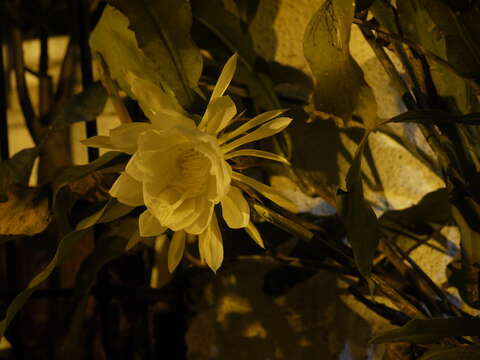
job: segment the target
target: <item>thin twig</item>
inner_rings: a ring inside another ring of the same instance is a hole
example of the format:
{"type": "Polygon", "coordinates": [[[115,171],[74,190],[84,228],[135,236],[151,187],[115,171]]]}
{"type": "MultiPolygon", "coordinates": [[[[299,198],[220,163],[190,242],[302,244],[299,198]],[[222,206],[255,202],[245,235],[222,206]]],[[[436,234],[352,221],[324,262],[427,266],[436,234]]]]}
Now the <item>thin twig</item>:
{"type": "Polygon", "coordinates": [[[37,116],[31,101],[30,95],[25,76],[25,72],[24,55],[22,41],[22,35],[20,29],[16,27],[11,27],[10,32],[10,41],[12,61],[14,69],[19,100],[21,108],[27,127],[32,138],[36,144],[40,141],[40,128],[37,116]]]}

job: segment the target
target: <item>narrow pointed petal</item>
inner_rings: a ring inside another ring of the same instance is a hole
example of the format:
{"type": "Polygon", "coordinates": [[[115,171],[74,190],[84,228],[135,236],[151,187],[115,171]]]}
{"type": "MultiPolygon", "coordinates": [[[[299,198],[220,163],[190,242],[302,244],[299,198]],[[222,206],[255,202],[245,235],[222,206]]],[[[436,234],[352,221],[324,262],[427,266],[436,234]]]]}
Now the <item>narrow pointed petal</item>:
{"type": "Polygon", "coordinates": [[[229,96],[223,96],[215,99],[209,104],[199,126],[199,129],[213,135],[216,135],[228,125],[237,112],[235,104],[229,96]]]}
{"type": "Polygon", "coordinates": [[[261,247],[265,249],[265,246],[262,238],[260,233],[253,223],[251,222],[249,222],[247,227],[245,229],[248,234],[252,239],[256,243],[261,247]]]}
{"type": "Polygon", "coordinates": [[[296,212],[297,208],[295,204],[286,198],[275,189],[249,177],[237,172],[232,172],[232,178],[245,184],[251,187],[260,193],[267,198],[274,202],[278,205],[292,212],[296,212]]]}
{"type": "Polygon", "coordinates": [[[236,69],[237,61],[237,53],[231,56],[224,66],[213,91],[210,101],[211,103],[215,99],[222,96],[229,85],[234,75],[236,69]]]}
{"type": "Polygon", "coordinates": [[[140,236],[144,237],[157,236],[165,232],[167,228],[160,225],[159,221],[155,218],[151,212],[147,209],[140,215],[139,220],[139,230],[140,236]]]}
{"type": "Polygon", "coordinates": [[[292,120],[293,119],[285,117],[282,117],[272,120],[253,131],[227,144],[222,145],[222,150],[225,154],[232,150],[247,143],[259,140],[277,134],[283,130],[289,125],[292,120]]]}
{"type": "Polygon", "coordinates": [[[234,130],[223,135],[219,139],[219,145],[238,136],[256,127],[261,125],[270,120],[275,118],[280,115],[286,111],[286,109],[280,109],[268,111],[259,115],[248,121],[234,130]]]}
{"type": "Polygon", "coordinates": [[[237,187],[231,186],[228,194],[224,198],[221,202],[222,210],[222,215],[225,221],[230,228],[234,229],[243,228],[247,226],[250,221],[250,209],[248,203],[242,193],[237,187]]]}
{"type": "Polygon", "coordinates": [[[170,242],[169,250],[168,255],[168,267],[170,274],[174,271],[182,259],[183,257],[185,247],[186,233],[183,231],[178,231],[174,233],[173,237],[170,242]]]}
{"type": "Polygon", "coordinates": [[[213,214],[212,220],[209,225],[204,232],[199,235],[199,248],[200,256],[215,273],[221,265],[223,261],[224,252],[223,247],[223,243],[221,234],[215,214],[213,214]]]}
{"type": "Polygon", "coordinates": [[[260,150],[250,149],[241,149],[243,150],[239,150],[231,152],[225,155],[225,160],[237,157],[246,156],[262,158],[267,159],[274,161],[280,162],[285,164],[290,165],[289,161],[285,158],[284,157],[277,154],[260,150]]]}
{"type": "Polygon", "coordinates": [[[144,204],[143,197],[142,184],[126,173],[124,171],[117,179],[113,185],[109,192],[111,196],[117,198],[119,202],[131,206],[140,206],[144,204]]]}
{"type": "Polygon", "coordinates": [[[116,146],[113,145],[111,141],[110,136],[94,136],[89,138],[81,140],[81,143],[86,146],[91,147],[98,148],[113,149],[118,150],[116,146]]]}
{"type": "Polygon", "coordinates": [[[110,135],[111,143],[118,149],[129,154],[133,154],[137,150],[137,146],[139,135],[143,132],[151,128],[151,125],[147,123],[137,122],[135,123],[131,123],[123,124],[111,130],[110,131],[110,135]]]}

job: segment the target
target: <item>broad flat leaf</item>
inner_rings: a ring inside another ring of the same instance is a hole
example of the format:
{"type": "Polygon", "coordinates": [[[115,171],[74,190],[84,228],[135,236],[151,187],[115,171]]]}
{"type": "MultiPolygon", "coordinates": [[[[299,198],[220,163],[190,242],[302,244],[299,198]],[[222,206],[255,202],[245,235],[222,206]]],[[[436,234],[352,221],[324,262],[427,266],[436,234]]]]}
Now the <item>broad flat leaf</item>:
{"type": "Polygon", "coordinates": [[[478,77],[480,74],[480,28],[478,24],[478,19],[480,15],[480,11],[475,9],[471,9],[467,11],[457,11],[445,1],[441,0],[422,0],[430,15],[436,25],[445,36],[446,42],[446,60],[459,72],[463,75],[471,77],[478,77]]]}
{"type": "MultiPolygon", "coordinates": [[[[444,59],[447,59],[447,38],[438,26],[432,26],[433,21],[430,12],[428,1],[401,0],[397,4],[400,23],[405,37],[419,44],[425,49],[430,51],[444,59]]],[[[476,101],[470,88],[463,79],[441,65],[437,62],[430,61],[429,64],[430,71],[438,94],[448,102],[454,99],[452,106],[465,113],[473,110],[473,105],[476,101]]]]}
{"type": "Polygon", "coordinates": [[[73,96],[66,105],[60,115],[54,120],[53,126],[56,130],[62,128],[76,122],[81,122],[92,121],[101,114],[105,106],[107,99],[107,92],[100,82],[95,82],[94,84],[80,93],[73,96]]]}
{"type": "Polygon", "coordinates": [[[480,300],[479,278],[480,254],[480,233],[473,228],[472,227],[456,206],[452,206],[452,215],[460,230],[461,240],[461,250],[463,283],[465,291],[465,296],[467,296],[466,303],[479,304],[480,300]]]}
{"type": "Polygon", "coordinates": [[[291,168],[294,173],[293,180],[305,193],[311,196],[319,196],[334,206],[337,189],[345,186],[345,178],[348,170],[341,166],[340,158],[344,158],[350,163],[354,158],[345,145],[346,139],[352,139],[356,144],[360,143],[365,131],[360,128],[340,128],[333,119],[324,119],[316,118],[312,121],[307,121],[309,115],[296,109],[291,111],[291,116],[295,119],[288,128],[292,141],[292,149],[291,168]]]}
{"type": "MultiPolygon", "coordinates": [[[[246,84],[252,97],[259,109],[266,110],[277,109],[281,107],[273,89],[272,81],[259,69],[258,64],[262,62],[262,59],[258,57],[254,49],[251,37],[242,21],[229,12],[225,10],[221,0],[212,0],[208,1],[198,0],[192,2],[192,10],[194,18],[197,22],[214,34],[217,40],[227,49],[232,53],[238,53],[238,66],[235,78],[239,81],[246,84]]],[[[209,48],[212,40],[205,36],[196,40],[205,48],[209,48]]],[[[225,54],[225,59],[228,55],[229,54],[225,54]]]]}
{"type": "MultiPolygon", "coordinates": [[[[159,73],[162,87],[169,94],[174,94],[180,104],[188,109],[194,101],[194,91],[199,92],[198,83],[202,70],[202,58],[199,50],[190,37],[190,30],[192,22],[192,15],[189,1],[165,0],[160,1],[154,0],[140,0],[136,1],[126,0],[109,0],[109,3],[116,7],[128,17],[130,24],[130,29],[134,32],[139,46],[154,65],[154,69],[159,73]]],[[[148,79],[145,75],[140,77],[148,79]]]]}
{"type": "Polygon", "coordinates": [[[312,101],[315,108],[327,117],[333,116],[341,118],[345,123],[350,120],[354,112],[363,119],[365,125],[369,130],[376,127],[376,103],[372,91],[368,86],[363,78],[363,74],[360,68],[355,62],[349,52],[350,30],[354,15],[354,3],[350,0],[326,0],[313,16],[308,25],[304,35],[304,54],[313,74],[315,81],[315,87],[312,101]]]}
{"type": "Polygon", "coordinates": [[[124,163],[128,160],[128,156],[122,152],[111,151],[104,154],[94,161],[86,165],[68,166],[59,170],[52,183],[53,193],[53,208],[55,208],[56,204],[57,195],[60,190],[68,184],[81,178],[95,171],[113,166],[119,164],[124,163]]]}
{"type": "Polygon", "coordinates": [[[30,281],[25,290],[21,291],[15,298],[9,306],[4,319],[0,323],[0,338],[4,335],[5,331],[15,316],[21,309],[36,289],[47,279],[57,266],[61,264],[70,254],[74,248],[83,238],[88,231],[85,229],[72,232],[65,236],[60,242],[57,248],[55,255],[46,267],[30,281]]]}
{"type": "Polygon", "coordinates": [[[139,47],[134,32],[128,28],[129,24],[128,18],[112,6],[107,5],[104,10],[102,16],[90,36],[90,47],[94,53],[100,53],[104,60],[108,64],[108,68],[111,78],[117,82],[121,89],[125,91],[130,97],[135,98],[127,81],[127,73],[130,72],[138,77],[147,79],[160,87],[162,83],[161,74],[157,72],[154,64],[139,47]]]}
{"type": "Polygon", "coordinates": [[[101,209],[93,214],[82,220],[77,224],[76,228],[77,230],[91,227],[97,223],[105,223],[110,222],[119,218],[127,214],[133,210],[133,207],[119,203],[116,199],[112,198],[107,201],[107,202],[101,209]]]}
{"type": "Polygon", "coordinates": [[[16,153],[13,157],[8,160],[0,161],[0,202],[7,201],[7,191],[10,184],[15,184],[28,185],[29,180],[36,157],[39,155],[39,151],[36,147],[32,148],[24,149],[16,153]]]}
{"type": "Polygon", "coordinates": [[[368,277],[371,271],[372,261],[374,257],[380,237],[380,233],[379,224],[376,216],[372,209],[367,203],[364,197],[361,170],[361,163],[365,146],[368,140],[368,133],[366,133],[362,141],[358,147],[352,164],[348,172],[346,180],[346,192],[339,190],[337,197],[337,206],[338,212],[344,223],[349,241],[352,247],[357,267],[363,276],[368,277]]]}
{"type": "MultiPolygon", "coordinates": [[[[91,227],[97,223],[111,221],[119,217],[124,215],[125,208],[121,211],[114,205],[118,203],[112,198],[103,209],[94,215],[88,218],[89,220],[81,222],[77,225],[76,229],[65,236],[60,242],[57,248],[55,255],[46,267],[29,282],[26,289],[20,292],[9,306],[5,317],[0,323],[0,338],[2,337],[6,329],[15,316],[21,309],[34,291],[47,279],[57,266],[58,266],[67,258],[78,243],[82,240],[84,236],[91,227]]],[[[124,249],[128,239],[123,239],[123,245],[122,250],[124,249]]]]}
{"type": "Polygon", "coordinates": [[[400,328],[384,332],[374,337],[370,342],[378,344],[380,343],[395,342],[426,343],[432,343],[444,337],[473,336],[480,336],[480,319],[474,318],[434,318],[425,320],[416,319],[409,321],[407,324],[400,328]]]}
{"type": "Polygon", "coordinates": [[[390,237],[394,237],[400,247],[405,250],[409,250],[410,246],[416,244],[416,242],[408,238],[409,233],[416,238],[425,239],[431,238],[432,233],[451,219],[451,206],[447,189],[443,188],[426,195],[416,204],[406,209],[400,210],[393,210],[385,212],[380,218],[379,221],[383,233],[390,237]]]}
{"type": "Polygon", "coordinates": [[[96,243],[95,249],[83,262],[76,277],[74,301],[75,307],[66,341],[66,354],[71,355],[75,347],[78,346],[77,340],[83,325],[89,294],[96,280],[97,275],[102,268],[108,263],[125,253],[125,248],[130,238],[138,228],[138,221],[132,218],[128,218],[120,221],[115,224],[106,235],[101,237],[96,243]]]}
{"type": "Polygon", "coordinates": [[[454,348],[450,349],[434,350],[429,351],[417,360],[476,360],[480,359],[480,346],[476,345],[470,346],[461,346],[454,348]]]}
{"type": "Polygon", "coordinates": [[[26,235],[30,236],[40,233],[46,229],[51,220],[48,195],[34,188],[29,188],[17,185],[11,187],[8,196],[8,201],[0,203],[0,235],[26,235]]]}

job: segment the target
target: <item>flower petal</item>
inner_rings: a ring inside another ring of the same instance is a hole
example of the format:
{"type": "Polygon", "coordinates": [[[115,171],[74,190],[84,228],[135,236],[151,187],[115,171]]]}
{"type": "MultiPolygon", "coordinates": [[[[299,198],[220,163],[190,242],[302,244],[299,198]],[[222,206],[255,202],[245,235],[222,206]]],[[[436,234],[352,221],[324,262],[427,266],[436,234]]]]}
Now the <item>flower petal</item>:
{"type": "Polygon", "coordinates": [[[140,106],[146,115],[151,121],[155,128],[162,129],[169,128],[177,126],[181,126],[190,128],[194,128],[195,124],[193,120],[187,117],[185,112],[175,99],[153,83],[153,82],[138,77],[131,73],[128,74],[128,79],[131,84],[132,91],[138,101],[140,106]]]}
{"type": "Polygon", "coordinates": [[[253,131],[233,141],[222,146],[222,150],[225,154],[238,147],[247,143],[259,140],[273,135],[280,132],[288,126],[293,119],[285,117],[281,117],[276,119],[272,120],[253,131]]]}
{"type": "Polygon", "coordinates": [[[239,150],[231,152],[225,155],[225,160],[230,159],[236,157],[244,156],[248,156],[268,159],[271,160],[280,162],[288,165],[290,164],[288,160],[282,156],[281,156],[277,154],[265,151],[252,149],[241,149],[243,150],[239,150]]]}
{"type": "Polygon", "coordinates": [[[215,99],[222,96],[229,85],[234,75],[236,69],[237,59],[237,55],[236,53],[230,57],[224,66],[215,86],[215,87],[211,96],[210,101],[211,103],[215,99]]]}
{"type": "Polygon", "coordinates": [[[168,268],[171,274],[174,271],[182,259],[185,247],[186,233],[183,231],[178,231],[174,233],[172,240],[171,238],[168,254],[168,268]]]}
{"type": "Polygon", "coordinates": [[[237,172],[232,172],[232,178],[245,184],[251,187],[260,193],[264,196],[277,204],[282,207],[292,212],[297,212],[297,207],[294,203],[287,199],[275,189],[260,182],[254,179],[237,172]]]}
{"type": "Polygon", "coordinates": [[[265,249],[265,246],[262,238],[261,235],[258,230],[252,222],[249,222],[246,228],[245,229],[249,236],[261,247],[265,249]]]}
{"type": "Polygon", "coordinates": [[[200,256],[215,273],[221,265],[223,261],[223,257],[224,255],[222,237],[215,214],[213,214],[212,220],[207,228],[199,236],[199,248],[200,256]]]}
{"type": "Polygon", "coordinates": [[[167,228],[160,225],[159,221],[155,218],[151,212],[147,209],[140,215],[139,220],[139,230],[140,236],[146,237],[153,236],[157,236],[165,232],[167,228]]]}
{"type": "Polygon", "coordinates": [[[245,199],[240,189],[236,188],[238,187],[231,186],[228,194],[223,198],[221,202],[222,210],[222,214],[225,221],[230,228],[235,229],[242,228],[246,227],[249,223],[250,219],[250,209],[248,203],[245,199]]]}
{"type": "Polygon", "coordinates": [[[199,216],[191,225],[184,229],[189,234],[197,235],[205,231],[205,230],[211,221],[213,213],[214,208],[214,204],[212,202],[205,200],[198,209],[199,216]]]}
{"type": "Polygon", "coordinates": [[[174,231],[178,231],[183,229],[192,223],[191,219],[195,213],[196,207],[196,198],[190,198],[184,200],[175,210],[171,212],[170,216],[165,218],[163,224],[169,228],[174,231]]]}
{"type": "Polygon", "coordinates": [[[227,126],[235,115],[237,111],[235,104],[229,96],[223,96],[215,99],[210,102],[202,119],[199,126],[200,130],[205,130],[205,132],[214,135],[218,134],[222,130],[227,126]]]}
{"type": "Polygon", "coordinates": [[[275,118],[286,111],[286,109],[279,109],[277,110],[272,110],[258,115],[252,119],[249,120],[245,123],[232,131],[226,133],[219,138],[219,145],[242,134],[255,127],[259,126],[272,119],[275,118]]]}
{"type": "Polygon", "coordinates": [[[137,144],[139,136],[141,133],[151,128],[151,125],[147,123],[135,122],[137,123],[133,123],[123,124],[111,130],[110,131],[110,139],[112,144],[118,149],[129,154],[133,154],[137,149],[137,144]]]}
{"type": "Polygon", "coordinates": [[[113,149],[117,149],[117,147],[113,145],[111,141],[110,136],[94,136],[89,138],[81,140],[82,144],[89,147],[100,148],[113,149]]]}
{"type": "Polygon", "coordinates": [[[111,196],[117,198],[119,202],[131,206],[140,206],[144,204],[143,197],[142,184],[126,173],[124,171],[117,179],[111,188],[109,192],[111,196]]]}

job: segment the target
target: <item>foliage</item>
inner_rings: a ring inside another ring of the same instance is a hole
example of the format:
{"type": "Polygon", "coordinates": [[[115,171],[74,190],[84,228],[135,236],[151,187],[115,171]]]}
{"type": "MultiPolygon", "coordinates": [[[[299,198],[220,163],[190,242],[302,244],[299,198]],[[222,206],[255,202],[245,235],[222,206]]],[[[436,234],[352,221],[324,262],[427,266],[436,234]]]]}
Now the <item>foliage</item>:
{"type": "MultiPolygon", "coordinates": [[[[264,58],[259,54],[250,30],[260,6],[260,1],[205,1],[107,0],[108,4],[77,14],[78,21],[98,18],[88,41],[102,82],[84,81],[93,70],[85,47],[88,25],[72,36],[84,51],[79,62],[74,41],[67,50],[55,95],[49,73],[45,40],[64,26],[46,18],[50,10],[63,11],[44,1],[38,4],[40,21],[20,22],[23,13],[32,10],[23,0],[5,10],[12,36],[9,43],[22,111],[35,146],[8,157],[4,148],[0,165],[0,234],[12,247],[20,238],[49,236],[59,240],[53,257],[11,302],[0,325],[0,334],[19,340],[13,318],[61,264],[77,264],[69,330],[59,349],[69,356],[78,345],[88,317],[89,298],[107,281],[112,264],[132,256],[140,257],[142,282],[155,272],[161,272],[170,284],[157,290],[142,283],[143,305],[148,319],[150,299],[166,295],[168,306],[177,307],[180,297],[168,292],[171,286],[202,273],[205,263],[217,271],[225,252],[226,264],[252,256],[265,262],[313,273],[326,269],[348,277],[352,294],[375,312],[400,327],[374,336],[372,343],[408,342],[414,344],[420,359],[480,358],[478,322],[466,306],[480,308],[480,118],[478,98],[480,91],[480,35],[478,2],[437,0],[368,1],[324,0],[312,13],[303,37],[303,52],[311,75],[264,58]],[[445,186],[424,196],[421,201],[405,209],[385,209],[378,219],[367,193],[382,187],[369,147],[369,139],[377,133],[385,134],[442,177],[445,186]],[[187,219],[202,206],[196,203],[184,208],[173,201],[181,181],[163,193],[173,174],[156,171],[161,161],[170,172],[186,170],[211,177],[202,190],[211,195],[217,170],[225,178],[231,175],[235,191],[222,206],[222,216],[211,208],[207,235],[199,235],[198,247],[193,246],[193,235],[178,226],[164,226],[175,211],[187,219]],[[134,121],[88,141],[88,145],[115,149],[83,165],[52,161],[56,152],[70,154],[70,148],[57,149],[59,136],[65,136],[73,123],[87,122],[91,125],[104,110],[108,96],[122,122],[134,121]],[[379,119],[374,94],[349,49],[353,23],[357,26],[407,110],[390,119],[379,119]],[[204,175],[204,169],[191,169],[189,153],[171,137],[145,151],[136,151],[141,133],[152,125],[151,133],[163,131],[168,121],[188,124],[184,136],[196,139],[192,150],[202,149],[204,157],[213,157],[203,139],[216,138],[213,147],[231,167],[219,167],[204,175]],[[448,244],[440,233],[444,226],[456,224],[460,233],[460,255],[449,264],[449,283],[442,287],[429,278],[411,256],[412,249],[431,245],[446,253],[448,244]],[[296,208],[275,189],[260,182],[274,173],[286,175],[309,195],[319,195],[336,208],[337,214],[330,217],[296,213],[296,208]],[[43,44],[38,75],[42,94],[38,111],[34,111],[25,79],[25,67],[21,40],[28,34],[38,36],[43,44]],[[152,178],[165,186],[149,198],[163,209],[173,209],[161,223],[145,209],[145,201],[123,201],[138,194],[123,189],[149,191],[152,178]],[[430,149],[423,148],[392,130],[405,122],[419,130],[430,149]],[[40,179],[40,186],[27,188],[36,158],[43,169],[50,167],[54,175],[40,179]],[[242,247],[238,231],[227,231],[218,218],[234,229],[243,227],[260,248],[242,247]],[[228,152],[244,143],[242,139],[257,140],[280,132],[290,123],[287,117],[295,119],[290,127],[271,141],[255,142],[254,147],[228,152]],[[147,169],[138,158],[153,154],[152,148],[168,149],[169,159],[149,158],[147,169]],[[82,64],[83,91],[73,95],[77,65],[82,64]],[[280,83],[307,95],[296,98],[281,90],[280,83]],[[444,288],[457,286],[461,298],[454,301],[444,288]],[[376,301],[373,294],[389,298],[393,308],[376,301]],[[87,247],[88,239],[94,239],[86,255],[74,250],[87,247]],[[298,77],[314,85],[312,90],[299,85],[298,77]],[[349,161],[347,170],[338,165],[340,155],[349,161]],[[279,67],[293,76],[282,80],[279,67]],[[180,152],[186,162],[173,163],[180,152]],[[353,151],[345,147],[346,141],[355,143],[353,151]],[[161,233],[145,231],[152,228],[161,229],[161,233]]],[[[134,343],[132,353],[143,354],[154,331],[143,324],[142,341],[134,343]]],[[[104,294],[96,306],[108,306],[104,294]]],[[[112,278],[123,278],[118,271],[112,278]]]]}

